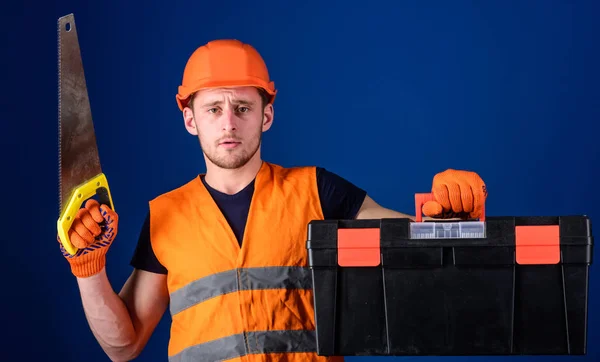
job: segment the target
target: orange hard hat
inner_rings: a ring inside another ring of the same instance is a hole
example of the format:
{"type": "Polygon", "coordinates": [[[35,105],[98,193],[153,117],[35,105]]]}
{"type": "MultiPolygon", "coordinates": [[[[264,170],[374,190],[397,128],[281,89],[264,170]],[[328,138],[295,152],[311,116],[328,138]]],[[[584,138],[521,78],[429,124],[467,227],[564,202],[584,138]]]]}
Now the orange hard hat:
{"type": "Polygon", "coordinates": [[[273,81],[270,81],[269,74],[264,60],[254,47],[237,40],[224,39],[211,41],[195,50],[188,60],[184,70],[182,83],[178,88],[176,98],[180,111],[185,108],[191,95],[201,89],[208,88],[242,86],[252,86],[264,89],[271,97],[269,103],[273,102],[277,92],[273,81]]]}

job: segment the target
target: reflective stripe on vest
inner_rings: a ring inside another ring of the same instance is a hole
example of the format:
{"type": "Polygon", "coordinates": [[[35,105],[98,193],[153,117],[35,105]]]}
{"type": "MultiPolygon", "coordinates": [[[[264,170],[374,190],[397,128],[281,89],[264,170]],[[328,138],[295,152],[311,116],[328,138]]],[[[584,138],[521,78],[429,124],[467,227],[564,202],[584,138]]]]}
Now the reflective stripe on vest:
{"type": "Polygon", "coordinates": [[[184,310],[216,296],[243,290],[272,289],[308,289],[312,288],[312,281],[309,268],[303,267],[296,267],[285,266],[279,267],[240,268],[223,272],[208,276],[192,282],[176,291],[171,294],[170,309],[172,316],[184,310]]]}
{"type": "Polygon", "coordinates": [[[221,361],[253,354],[296,352],[316,352],[316,337],[314,331],[298,330],[282,331],[247,332],[196,345],[188,348],[169,358],[169,362],[200,361],[221,361]]]}

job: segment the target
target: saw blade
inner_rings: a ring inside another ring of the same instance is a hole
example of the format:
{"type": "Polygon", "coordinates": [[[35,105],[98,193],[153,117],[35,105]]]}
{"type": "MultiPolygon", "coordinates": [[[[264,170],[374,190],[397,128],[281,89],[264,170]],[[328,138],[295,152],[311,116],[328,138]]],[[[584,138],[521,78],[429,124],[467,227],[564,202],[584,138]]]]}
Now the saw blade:
{"type": "Polygon", "coordinates": [[[59,197],[60,209],[62,210],[76,187],[102,173],[97,146],[89,99],[76,26],[73,13],[59,18],[58,23],[58,46],[59,126],[59,197]]]}

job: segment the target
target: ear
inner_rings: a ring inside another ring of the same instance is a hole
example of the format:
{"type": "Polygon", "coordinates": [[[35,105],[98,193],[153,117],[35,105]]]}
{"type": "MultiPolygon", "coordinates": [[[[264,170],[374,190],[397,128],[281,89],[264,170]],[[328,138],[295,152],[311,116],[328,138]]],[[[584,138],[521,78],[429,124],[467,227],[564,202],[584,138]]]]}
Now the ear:
{"type": "Polygon", "coordinates": [[[265,132],[271,127],[273,122],[274,116],[274,108],[272,104],[269,104],[265,107],[264,112],[262,128],[262,131],[265,132]]]}
{"type": "Polygon", "coordinates": [[[198,135],[198,131],[196,125],[193,112],[189,107],[187,107],[183,109],[183,116],[185,127],[188,132],[193,135],[198,135]]]}

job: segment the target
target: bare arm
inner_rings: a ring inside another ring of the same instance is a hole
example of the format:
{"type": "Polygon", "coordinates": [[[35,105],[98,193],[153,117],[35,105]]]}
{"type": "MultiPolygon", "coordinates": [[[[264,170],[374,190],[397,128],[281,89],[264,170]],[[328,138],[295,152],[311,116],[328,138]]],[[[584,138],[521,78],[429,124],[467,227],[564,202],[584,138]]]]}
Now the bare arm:
{"type": "Polygon", "coordinates": [[[393,218],[408,218],[414,221],[415,217],[405,214],[383,207],[377,203],[370,197],[367,195],[363,203],[356,216],[356,219],[370,219],[393,218]]]}
{"type": "MultiPolygon", "coordinates": [[[[407,218],[415,221],[415,216],[410,215],[406,214],[390,209],[384,207],[380,205],[367,195],[360,209],[356,216],[356,219],[370,219],[393,218],[407,218]]],[[[421,220],[440,220],[431,217],[423,216],[421,220]]],[[[456,220],[454,219],[446,219],[449,220],[456,220]]]]}
{"type": "Polygon", "coordinates": [[[112,361],[129,361],[137,357],[144,347],[165,311],[169,301],[168,291],[166,285],[166,275],[152,273],[139,270],[134,270],[119,294],[115,293],[106,275],[106,270],[102,269],[100,273],[87,278],[77,278],[85,314],[92,331],[102,348],[112,361]]]}

